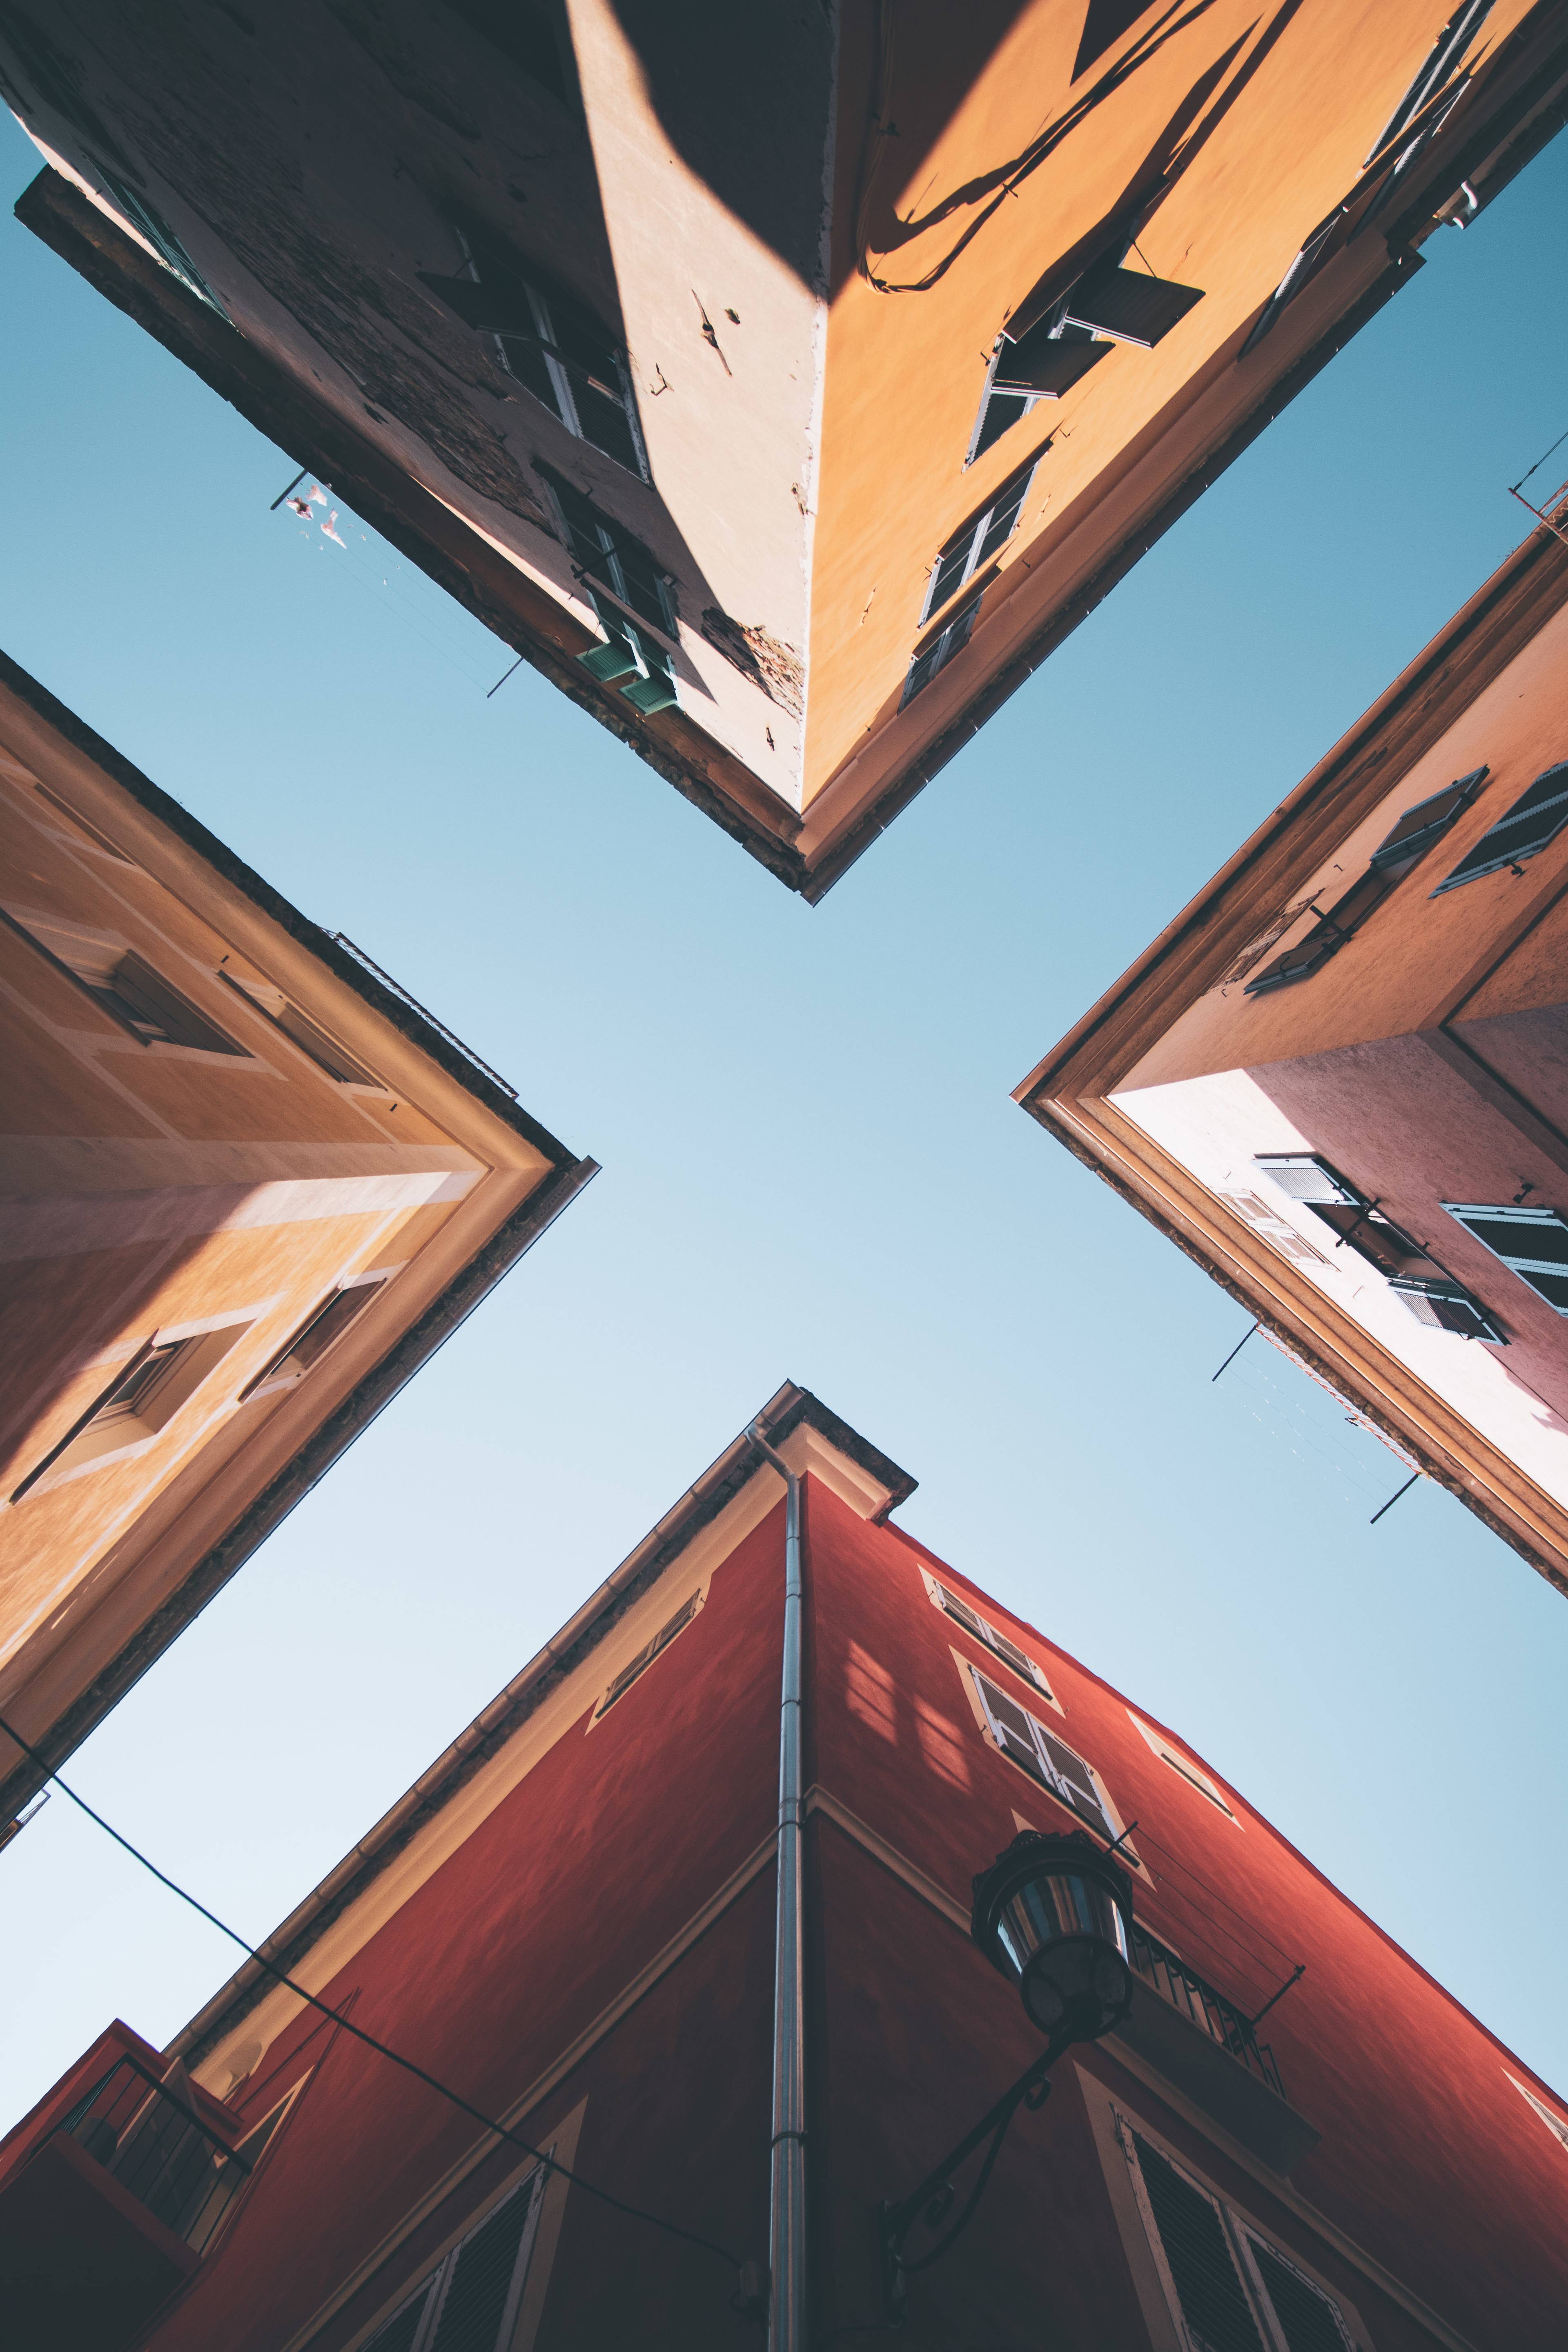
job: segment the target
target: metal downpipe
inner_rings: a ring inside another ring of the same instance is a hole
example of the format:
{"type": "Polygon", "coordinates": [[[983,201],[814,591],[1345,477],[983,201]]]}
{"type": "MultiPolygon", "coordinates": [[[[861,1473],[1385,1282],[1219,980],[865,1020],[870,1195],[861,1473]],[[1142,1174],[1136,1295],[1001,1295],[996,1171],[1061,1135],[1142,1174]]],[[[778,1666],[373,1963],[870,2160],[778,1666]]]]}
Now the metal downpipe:
{"type": "Polygon", "coordinates": [[[753,1423],[750,1433],[760,1452],[786,1485],[785,1580],[781,1705],[770,2201],[769,2352],[805,2352],[806,2338],[805,2021],[803,1905],[803,1608],[801,1483],[753,1423]]]}

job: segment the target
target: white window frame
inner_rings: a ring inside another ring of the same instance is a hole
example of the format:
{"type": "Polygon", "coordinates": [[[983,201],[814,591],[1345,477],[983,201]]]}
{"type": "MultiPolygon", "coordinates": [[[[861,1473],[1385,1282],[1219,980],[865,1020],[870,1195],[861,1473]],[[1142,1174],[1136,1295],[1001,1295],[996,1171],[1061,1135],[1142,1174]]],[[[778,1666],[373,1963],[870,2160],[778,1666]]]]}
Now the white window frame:
{"type": "Polygon", "coordinates": [[[1127,1829],[1097,1769],[1053,1728],[1043,1724],[975,1664],[954,1652],[984,1737],[998,1754],[1030,1783],[1065,1808],[1078,1823],[1118,1846],[1131,1868],[1142,1867],[1131,1845],[1119,1845],[1127,1829]],[[1008,1748],[1002,1726],[994,1716],[985,1693],[991,1689],[1021,1715],[1031,1728],[1038,1772],[1033,1772],[1008,1748]],[[1082,1771],[1097,1803],[1099,1819],[1090,1818],[1050,1755],[1050,1744],[1063,1748],[1082,1771]]]}
{"type": "Polygon", "coordinates": [[[1325,2303],[1348,2352],[1363,2352],[1368,2342],[1358,2313],[1349,2317],[1339,2295],[1307,2268],[1300,2256],[1283,2248],[1268,2232],[1239,2213],[1156,2134],[1113,2105],[1114,2129],[1129,2172],[1132,2193],[1182,2352],[1208,2352],[1205,2345],[1189,2328],[1145,2182],[1135,2142],[1142,2137],[1214,2210],[1264,2352],[1291,2352],[1252,2250],[1258,2244],[1325,2303]]]}
{"type": "Polygon", "coordinates": [[[968,646],[985,592],[984,586],[953,612],[934,637],[911,657],[899,705],[900,712],[922,693],[941,672],[968,646]]]}
{"type": "Polygon", "coordinates": [[[1242,1827],[1240,1821],[1211,1777],[1184,1752],[1155,1730],[1129,1708],[1129,1718],[1155,1755],[1237,1826],[1242,1827]]]}
{"type": "Polygon", "coordinates": [[[981,1630],[975,1636],[1000,1660],[1026,1680],[1035,1694],[1042,1696],[1061,1716],[1067,1714],[1041,1666],[1007,1635],[1000,1633],[965,1595],[952,1591],[932,1573],[923,1569],[920,1571],[928,1599],[947,1621],[973,1634],[975,1629],[946,1606],[946,1593],[973,1619],[981,1630]]]}
{"type": "Polygon", "coordinates": [[[241,1402],[249,1402],[261,1396],[294,1389],[318,1370],[360,1322],[362,1315],[374,1305],[372,1300],[339,1331],[312,1364],[290,1374],[275,1373],[340,1295],[356,1289],[386,1286],[402,1272],[408,1262],[405,1261],[344,1276],[332,1285],[268,1360],[261,1373],[241,1391],[241,1402]]]}

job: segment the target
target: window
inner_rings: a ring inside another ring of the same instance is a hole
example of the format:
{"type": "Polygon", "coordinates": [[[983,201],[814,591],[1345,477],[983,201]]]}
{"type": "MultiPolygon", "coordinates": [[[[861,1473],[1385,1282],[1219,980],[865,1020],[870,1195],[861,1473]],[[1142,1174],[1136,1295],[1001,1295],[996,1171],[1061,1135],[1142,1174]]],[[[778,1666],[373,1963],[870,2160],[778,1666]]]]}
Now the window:
{"type": "Polygon", "coordinates": [[[1431,895],[1435,897],[1506,867],[1519,873],[1522,861],[1542,852],[1568,823],[1568,761],[1547,769],[1488,831],[1431,895]]]}
{"type": "Polygon", "coordinates": [[[900,710],[918,696],[944,666],[968,644],[983,595],[977,593],[967,604],[949,620],[941,631],[915,656],[907,677],[900,705],[900,710]]]}
{"type": "Polygon", "coordinates": [[[350,1279],[331,1291],[241,1393],[244,1399],[297,1383],[310,1370],[372,1303],[378,1291],[391,1276],[385,1271],[350,1279]]]}
{"type": "Polygon", "coordinates": [[[42,782],[36,782],[35,789],[59,819],[63,819],[74,831],[92,843],[96,847],[119,862],[132,863],[126,854],[77,811],[42,782]]]}
{"type": "Polygon", "coordinates": [[[693,1593],[676,1614],[616,1676],[597,1708],[593,1720],[596,1721],[604,1716],[693,1619],[700,1604],[700,1591],[693,1593]]]}
{"type": "Polygon", "coordinates": [[[581,667],[602,684],[617,686],[624,698],[643,716],[650,716],[679,704],[673,667],[668,652],[648,636],[615,606],[595,594],[590,596],[606,643],[590,647],[576,657],[581,667]]]}
{"type": "Polygon", "coordinates": [[[1440,1276],[1444,1271],[1425,1249],[1322,1159],[1310,1154],[1258,1155],[1256,1163],[1288,1196],[1304,1204],[1336,1237],[1336,1246],[1348,1246],[1388,1277],[1415,1273],[1440,1276]]]}
{"type": "Polygon", "coordinates": [[[227,313],[195,266],[178,237],[159,214],[123,180],[89,152],[83,157],[89,172],[100,183],[111,205],[144,241],[151,246],[166,270],[228,324],[227,313]]]}
{"type": "Polygon", "coordinates": [[[1329,1263],[1322,1254],[1279,1213],[1278,1210],[1255,1192],[1244,1191],[1221,1191],[1217,1196],[1274,1249],[1298,1266],[1322,1265],[1329,1263]]]}
{"type": "Polygon", "coordinates": [[[611,590],[631,610],[652,625],[673,637],[677,627],[668,578],[647,548],[624,528],[602,513],[589,499],[548,468],[542,468],[570,552],[584,571],[611,590]]]}
{"type": "Polygon", "coordinates": [[[988,1728],[1000,1749],[1111,1844],[1121,1835],[1092,1769],[1068,1747],[974,1667],[969,1667],[988,1728]]]}
{"type": "Polygon", "coordinates": [[[1321,1158],[1313,1154],[1258,1154],[1256,1162],[1289,1197],[1300,1202],[1337,1235],[1336,1247],[1348,1246],[1387,1278],[1390,1288],[1412,1315],[1429,1327],[1500,1346],[1509,1344],[1505,1334],[1489,1310],[1425,1248],[1321,1158]]]}
{"type": "Polygon", "coordinates": [[[1533,2092],[1517,2078],[1509,2074],[1508,2078],[1531,2107],[1564,2147],[1568,2150],[1568,2121],[1550,2107],[1533,2092]]]}
{"type": "Polygon", "coordinates": [[[1237,1817],[1213,1780],[1190,1759],[1129,1710],[1129,1717],[1154,1754],[1232,1821],[1237,1817]]]}
{"type": "Polygon", "coordinates": [[[1134,2193],[1172,2312],[1181,2331],[1184,2352],[1355,2352],[1354,2342],[1339,2305],[1292,2261],[1256,2231],[1205,2186],[1118,2116],[1116,2127],[1133,2178],[1134,2193]]]}
{"type": "Polygon", "coordinates": [[[972,1604],[928,1574],[925,1579],[928,1594],[934,1604],[999,1656],[1056,1704],[1044,1671],[1018,1646],[984,1619],[972,1604]]]}
{"type": "Polygon", "coordinates": [[[99,1460],[117,1456],[155,1437],[213,1371],[249,1326],[242,1321],[182,1338],[149,1339],[140,1348],[81,1417],[12,1493],[12,1502],[18,1502],[48,1474],[74,1471],[99,1460]]]}
{"type": "Polygon", "coordinates": [[[502,367],[557,416],[569,431],[645,479],[648,477],[631,387],[621,351],[605,328],[571,297],[553,288],[482,222],[468,217],[455,225],[475,274],[468,278],[417,272],[423,281],[477,331],[490,337],[502,367]]]}
{"type": "Polygon", "coordinates": [[[997,553],[1015,530],[1037,466],[1037,458],[998,490],[989,505],[944,544],[931,571],[921,615],[921,625],[997,553]]]}
{"type": "Polygon", "coordinates": [[[500,2201],[363,2347],[363,2352],[507,2352],[515,2326],[536,2231],[545,2172],[541,2165],[500,2201]]]}
{"type": "Polygon", "coordinates": [[[1445,1210],[1562,1315],[1568,1315],[1568,1223],[1557,1212],[1545,1208],[1445,1203],[1445,1210]]]}
{"type": "Polygon", "coordinates": [[[240,1055],[244,1050],[170,985],[134,950],[44,918],[29,916],[25,921],[12,915],[5,919],[127,1031],[146,1045],[167,1045],[228,1055],[240,1055]]]}
{"type": "Polygon", "coordinates": [[[259,981],[239,977],[225,969],[219,976],[340,1085],[365,1087],[384,1094],[387,1089],[368,1070],[279,991],[259,981]]]}
{"type": "Polygon", "coordinates": [[[1106,254],[1067,289],[1040,298],[1040,289],[1022,304],[998,339],[969,453],[971,463],[1041,400],[1058,400],[1103,358],[1113,342],[1126,342],[1142,349],[1152,349],[1203,296],[1202,290],[1120,267],[1120,259],[1106,254]]]}
{"type": "Polygon", "coordinates": [[[1462,4],[1446,25],[1426,59],[1364,160],[1368,163],[1380,153],[1442,89],[1463,58],[1492,5],[1492,0],[1462,0],[1462,4]]]}
{"type": "Polygon", "coordinates": [[[1326,913],[1312,908],[1318,918],[1313,927],[1247,984],[1246,994],[1268,992],[1310,976],[1341,949],[1476,796],[1489,772],[1483,766],[1406,810],[1372,856],[1367,869],[1326,913]]]}

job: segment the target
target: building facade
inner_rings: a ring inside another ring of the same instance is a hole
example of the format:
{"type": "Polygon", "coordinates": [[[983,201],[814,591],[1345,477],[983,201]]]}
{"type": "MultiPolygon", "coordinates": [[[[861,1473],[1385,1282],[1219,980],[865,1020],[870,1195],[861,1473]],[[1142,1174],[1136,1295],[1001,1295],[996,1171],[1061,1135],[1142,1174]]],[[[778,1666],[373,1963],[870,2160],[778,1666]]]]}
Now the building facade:
{"type": "MultiPolygon", "coordinates": [[[[0,656],[0,1055],[5,1068],[0,1225],[0,1714],[53,1765],[69,1752],[569,1201],[593,1171],[529,1116],[510,1089],[352,945],[320,929],[15,666],[0,656]]],[[[0,1824],[41,1784],[42,1769],[0,1734],[0,1824]]]]}
{"type": "MultiPolygon", "coordinates": [[[[785,1508],[780,1477],[749,1431],[262,1948],[327,2015],[249,1960],[164,2052],[117,2023],[0,2147],[0,2271],[16,2352],[539,2352],[590,2345],[724,2347],[761,2340],[742,2266],[767,2259],[785,1508]],[[437,2077],[469,2111],[354,2038],[363,2032],[437,2077]]],[[[970,1880],[1025,1828],[1118,1844],[1133,1883],[1132,2009],[1112,2033],[1058,2062],[1048,2104],[1019,2115],[971,2224],[942,2263],[910,2277],[903,2335],[911,2347],[1046,2342],[1086,2352],[1550,2352],[1568,2319],[1568,2117],[1559,2098],[1338,1892],[1189,1746],[888,1522],[913,1482],[805,1391],[786,1386],[755,1425],[803,1486],[806,2343],[885,2326],[876,2210],[908,2193],[1040,2050],[1016,1995],[970,1938],[970,1880]]]]}
{"type": "Polygon", "coordinates": [[[212,0],[130,13],[103,0],[4,0],[0,62],[5,96],[48,163],[17,210],[37,235],[308,468],[298,506],[325,483],[793,887],[817,898],[1318,369],[1415,272],[1435,226],[1468,222],[1563,121],[1568,31],[1554,0],[1205,0],[1163,8],[1126,0],[921,0],[738,12],[689,0],[288,0],[255,13],[212,0]]]}
{"type": "Polygon", "coordinates": [[[1560,505],[1017,1091],[1024,1107],[1212,1272],[1275,1336],[1568,1592],[1568,555],[1560,505]]]}

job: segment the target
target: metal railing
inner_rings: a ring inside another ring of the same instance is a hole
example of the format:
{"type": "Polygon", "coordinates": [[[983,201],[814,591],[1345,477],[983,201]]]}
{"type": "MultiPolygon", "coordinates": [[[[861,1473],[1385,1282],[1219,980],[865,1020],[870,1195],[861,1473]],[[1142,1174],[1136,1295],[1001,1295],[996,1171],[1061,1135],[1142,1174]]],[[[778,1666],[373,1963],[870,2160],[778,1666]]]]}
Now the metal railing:
{"type": "Polygon", "coordinates": [[[1270,2046],[1258,2042],[1252,2021],[1143,1928],[1134,1925],[1129,1944],[1134,1972],[1280,2097],[1287,2096],[1270,2046]]]}
{"type": "Polygon", "coordinates": [[[249,2175],[249,2164],[217,2139],[189,2105],[163,2084],[134,2058],[123,2055],[67,2117],[61,2128],[148,2210],[198,2253],[205,2247],[223,2214],[249,2175]]]}

